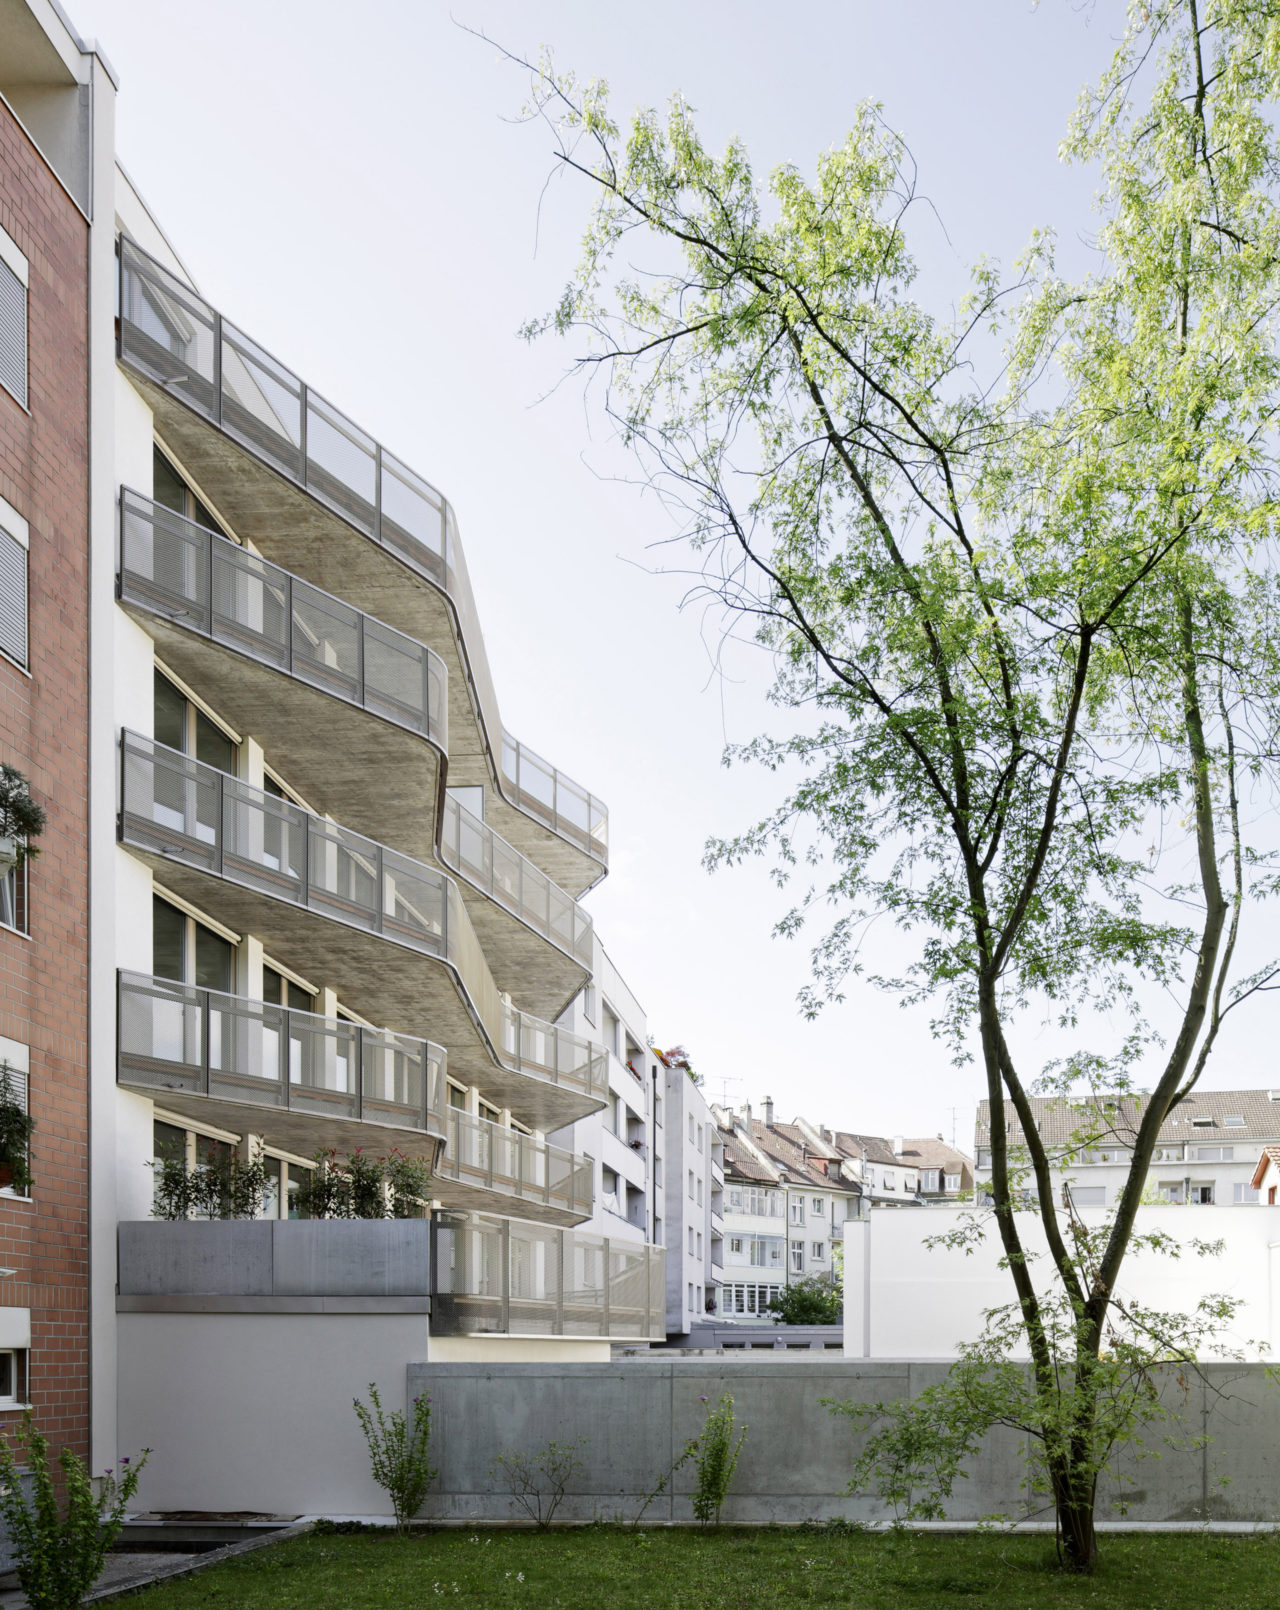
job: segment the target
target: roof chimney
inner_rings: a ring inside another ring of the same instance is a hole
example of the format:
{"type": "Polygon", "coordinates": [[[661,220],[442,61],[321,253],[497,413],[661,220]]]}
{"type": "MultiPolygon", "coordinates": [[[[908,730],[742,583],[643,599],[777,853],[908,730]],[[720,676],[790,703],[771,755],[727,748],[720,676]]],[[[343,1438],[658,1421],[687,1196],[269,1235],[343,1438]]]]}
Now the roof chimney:
{"type": "Polygon", "coordinates": [[[904,1149],[904,1141],[902,1135],[895,1135],[892,1141],[892,1148],[894,1156],[898,1157],[902,1156],[904,1149]]]}
{"type": "Polygon", "coordinates": [[[774,1105],[772,1097],[766,1097],[763,1104],[764,1118],[765,1126],[772,1128],[774,1121],[774,1105]]]}
{"type": "Polygon", "coordinates": [[[743,1112],[748,1129],[750,1129],[753,1121],[752,1109],[750,1102],[744,1102],[743,1107],[743,1112]]]}

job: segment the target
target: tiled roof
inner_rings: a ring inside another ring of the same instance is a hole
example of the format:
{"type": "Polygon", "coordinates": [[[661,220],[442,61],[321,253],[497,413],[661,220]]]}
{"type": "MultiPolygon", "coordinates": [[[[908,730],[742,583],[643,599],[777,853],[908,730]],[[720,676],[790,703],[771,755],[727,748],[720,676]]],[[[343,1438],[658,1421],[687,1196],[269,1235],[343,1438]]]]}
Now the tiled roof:
{"type": "Polygon", "coordinates": [[[936,1137],[918,1139],[904,1139],[901,1162],[917,1167],[950,1168],[958,1172],[965,1166],[972,1167],[972,1158],[936,1137]]]}
{"type": "Polygon", "coordinates": [[[910,1166],[914,1164],[903,1164],[903,1160],[895,1156],[891,1140],[886,1137],[867,1135],[852,1132],[836,1131],[831,1135],[833,1143],[842,1155],[859,1161],[865,1156],[867,1161],[878,1164],[910,1166]]]}
{"type": "Polygon", "coordinates": [[[810,1161],[806,1153],[809,1143],[794,1126],[768,1126],[762,1120],[752,1120],[751,1128],[756,1145],[774,1162],[785,1182],[827,1188],[842,1188],[840,1180],[829,1179],[821,1167],[810,1161]],[[798,1137],[794,1142],[784,1130],[790,1131],[798,1137]]]}
{"type": "Polygon", "coordinates": [[[1267,1170],[1269,1164],[1275,1168],[1280,1176],[1280,1146],[1274,1145],[1262,1147],[1262,1153],[1251,1181],[1251,1186],[1254,1190],[1260,1187],[1267,1170]]]}
{"type": "Polygon", "coordinates": [[[724,1146],[724,1171],[726,1179],[737,1178],[776,1185],[778,1181],[776,1172],[766,1166],[735,1142],[734,1137],[727,1131],[721,1130],[724,1146]]]}
{"type": "MultiPolygon", "coordinates": [[[[1195,1090],[1168,1115],[1157,1138],[1170,1143],[1209,1133],[1225,1142],[1280,1142],[1280,1087],[1273,1101],[1268,1089],[1224,1091],[1195,1090]],[[1243,1118],[1243,1124],[1227,1125],[1227,1117],[1243,1118]]],[[[1117,1103],[1102,1095],[1092,1100],[1070,1101],[1057,1097],[1029,1097],[1041,1135],[1049,1147],[1066,1146],[1081,1129],[1118,1144],[1133,1144],[1145,1102],[1145,1096],[1127,1097],[1117,1103]]],[[[975,1141],[979,1147],[990,1144],[989,1102],[983,1101],[978,1106],[975,1141]]],[[[1011,1102],[1005,1102],[1009,1138],[1015,1142],[1022,1140],[1022,1129],[1011,1102]]]]}

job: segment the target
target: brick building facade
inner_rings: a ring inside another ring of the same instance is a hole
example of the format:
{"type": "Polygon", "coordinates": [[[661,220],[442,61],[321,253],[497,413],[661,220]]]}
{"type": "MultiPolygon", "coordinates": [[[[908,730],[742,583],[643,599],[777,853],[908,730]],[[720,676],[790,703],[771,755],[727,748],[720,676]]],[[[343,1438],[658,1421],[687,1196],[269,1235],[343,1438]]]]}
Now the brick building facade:
{"type": "Polygon", "coordinates": [[[15,1353],[17,1390],[0,1403],[0,1427],[13,1418],[24,1395],[54,1445],[88,1454],[88,808],[89,484],[88,299],[89,225],[8,106],[0,101],[0,226],[9,264],[26,268],[27,355],[26,406],[9,385],[0,387],[0,523],[27,545],[26,666],[17,655],[0,654],[0,760],[21,770],[48,816],[38,859],[27,868],[26,899],[13,924],[0,925],[0,1033],[11,1061],[27,1055],[29,1108],[35,1120],[29,1196],[0,1190],[0,1349],[15,1353]]]}

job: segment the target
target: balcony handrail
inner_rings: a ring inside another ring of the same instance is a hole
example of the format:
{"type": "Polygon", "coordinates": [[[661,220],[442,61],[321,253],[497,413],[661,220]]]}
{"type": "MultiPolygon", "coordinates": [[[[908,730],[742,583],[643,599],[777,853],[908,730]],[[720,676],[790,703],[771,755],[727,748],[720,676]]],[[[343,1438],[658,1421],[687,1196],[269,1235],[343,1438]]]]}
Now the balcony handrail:
{"type": "Polygon", "coordinates": [[[441,493],[390,453],[124,234],[119,237],[119,357],[206,419],[440,590],[453,606],[459,647],[500,789],[510,804],[582,849],[603,866],[607,864],[608,813],[602,802],[504,731],[453,508],[441,493]]]}
{"type": "Polygon", "coordinates": [[[439,857],[450,869],[590,970],[593,958],[594,932],[592,917],[557,883],[451,795],[447,794],[441,823],[439,857]],[[467,854],[466,840],[478,846],[478,853],[467,854]]]}
{"type": "Polygon", "coordinates": [[[496,1064],[554,1085],[570,1087],[597,1101],[608,1082],[603,1060],[586,1040],[515,1009],[499,994],[456,886],[447,874],[126,728],[121,734],[121,841],[174,859],[262,894],[449,963],[466,992],[496,1064]]]}
{"type": "Polygon", "coordinates": [[[428,739],[447,754],[448,666],[433,649],[231,541],[224,535],[176,513],[127,487],[120,488],[119,597],[151,612],[180,622],[182,627],[428,739]],[[344,649],[350,665],[341,664],[344,649]]]}
{"type": "Polygon", "coordinates": [[[594,1166],[590,1158],[452,1106],[445,1111],[446,1149],[435,1170],[440,1178],[476,1185],[529,1202],[590,1216],[594,1199],[594,1166]],[[504,1168],[498,1159],[505,1151],[508,1165],[504,1168]]]}
{"type": "Polygon", "coordinates": [[[441,1332],[666,1337],[664,1250],[651,1244],[579,1230],[556,1230],[513,1219],[445,1211],[433,1221],[433,1329],[441,1332]],[[453,1237],[452,1258],[437,1250],[442,1237],[453,1237]]]}
{"type": "Polygon", "coordinates": [[[444,1137],[447,1052],[434,1042],[182,982],[120,969],[117,976],[117,1080],[159,1091],[178,1089],[212,1098],[239,1099],[284,1110],[331,1116],[345,1102],[345,1116],[361,1121],[379,1121],[444,1137]],[[421,1084],[416,1100],[401,1099],[395,1087],[421,1084]],[[177,1022],[161,1023],[165,1007],[178,1009],[177,1022]],[[262,1102],[267,1091],[275,1091],[278,1100],[262,1102]],[[311,1048],[327,1047],[319,1058],[311,1048]]]}

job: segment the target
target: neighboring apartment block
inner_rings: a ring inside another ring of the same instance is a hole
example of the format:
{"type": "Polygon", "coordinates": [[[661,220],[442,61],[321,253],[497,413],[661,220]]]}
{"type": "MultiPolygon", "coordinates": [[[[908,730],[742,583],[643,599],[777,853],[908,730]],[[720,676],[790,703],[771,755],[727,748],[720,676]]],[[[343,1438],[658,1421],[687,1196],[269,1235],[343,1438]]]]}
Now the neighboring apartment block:
{"type": "Polygon", "coordinates": [[[663,1074],[663,1103],[670,1143],[665,1195],[666,1209],[667,1329],[669,1338],[685,1337],[708,1314],[717,1312],[717,1292],[724,1275],[724,1198],[725,1184],[723,1142],[716,1118],[694,1076],[686,1053],[678,1049],[658,1054],[663,1074]]]}
{"type": "MultiPolygon", "coordinates": [[[[1262,1199],[1254,1175],[1265,1147],[1280,1145],[1280,1089],[1220,1091],[1197,1088],[1174,1108],[1159,1131],[1143,1199],[1167,1204],[1232,1206],[1257,1204],[1262,1199]]],[[[1077,1207],[1114,1208],[1125,1182],[1144,1105],[1142,1096],[1114,1100],[1103,1096],[1077,1102],[1045,1097],[1030,1098],[1037,1125],[1050,1153],[1054,1191],[1062,1201],[1068,1191],[1077,1207]]],[[[991,1175],[990,1104],[984,1101],[978,1108],[975,1139],[977,1188],[989,1187],[991,1175]]],[[[1012,1156],[1019,1162],[1026,1156],[1024,1133],[1012,1103],[1006,1103],[1006,1131],[1012,1156]]],[[[1019,1189],[1031,1195],[1035,1183],[1024,1177],[1019,1189]]]]}
{"type": "Polygon", "coordinates": [[[813,1276],[832,1276],[838,1269],[838,1249],[846,1220],[860,1214],[861,1189],[842,1156],[802,1119],[790,1124],[775,1121],[774,1103],[765,1099],[762,1119],[755,1119],[749,1104],[740,1111],[714,1107],[724,1151],[724,1272],[716,1309],[720,1318],[756,1323],[767,1318],[767,1304],[791,1281],[813,1276]]]}
{"type": "Polygon", "coordinates": [[[0,1060],[8,1070],[8,1100],[35,1120],[28,1153],[16,1173],[6,1165],[0,1196],[0,1432],[9,1416],[28,1403],[53,1441],[86,1456],[89,1450],[89,899],[90,225],[87,191],[95,103],[108,114],[112,87],[101,62],[56,25],[47,33],[26,9],[6,7],[0,69],[0,652],[0,762],[21,776],[46,819],[37,859],[20,860],[12,839],[0,864],[0,1060]]]}
{"type": "Polygon", "coordinates": [[[343,1510],[346,1496],[329,1487],[330,1438],[359,1442],[356,1428],[332,1417],[373,1379],[398,1404],[408,1362],[428,1358],[608,1358],[612,1342],[665,1338],[659,1065],[646,1048],[643,1015],[604,956],[581,898],[607,871],[607,814],[601,802],[503,727],[453,509],[445,496],[205,298],[114,158],[114,88],[98,55],[45,0],[7,0],[0,15],[0,134],[5,156],[0,239],[0,744],[49,814],[41,858],[3,891],[1,1050],[30,1090],[36,1182],[29,1201],[1,1193],[0,1383],[34,1402],[53,1437],[83,1449],[90,1402],[95,1470],[126,1449],[153,1447],[142,1500],[185,1509],[343,1510]],[[307,1217],[322,1153],[404,1156],[428,1169],[429,1217],[370,1221],[307,1217]],[[153,1218],[155,1167],[166,1160],[263,1171],[268,1205],[255,1223],[153,1218]]]}
{"type": "Polygon", "coordinates": [[[943,1141],[942,1137],[915,1139],[866,1135],[823,1128],[820,1134],[853,1171],[852,1175],[862,1187],[863,1200],[867,1207],[934,1205],[957,1201],[974,1189],[973,1160],[943,1141]]]}

